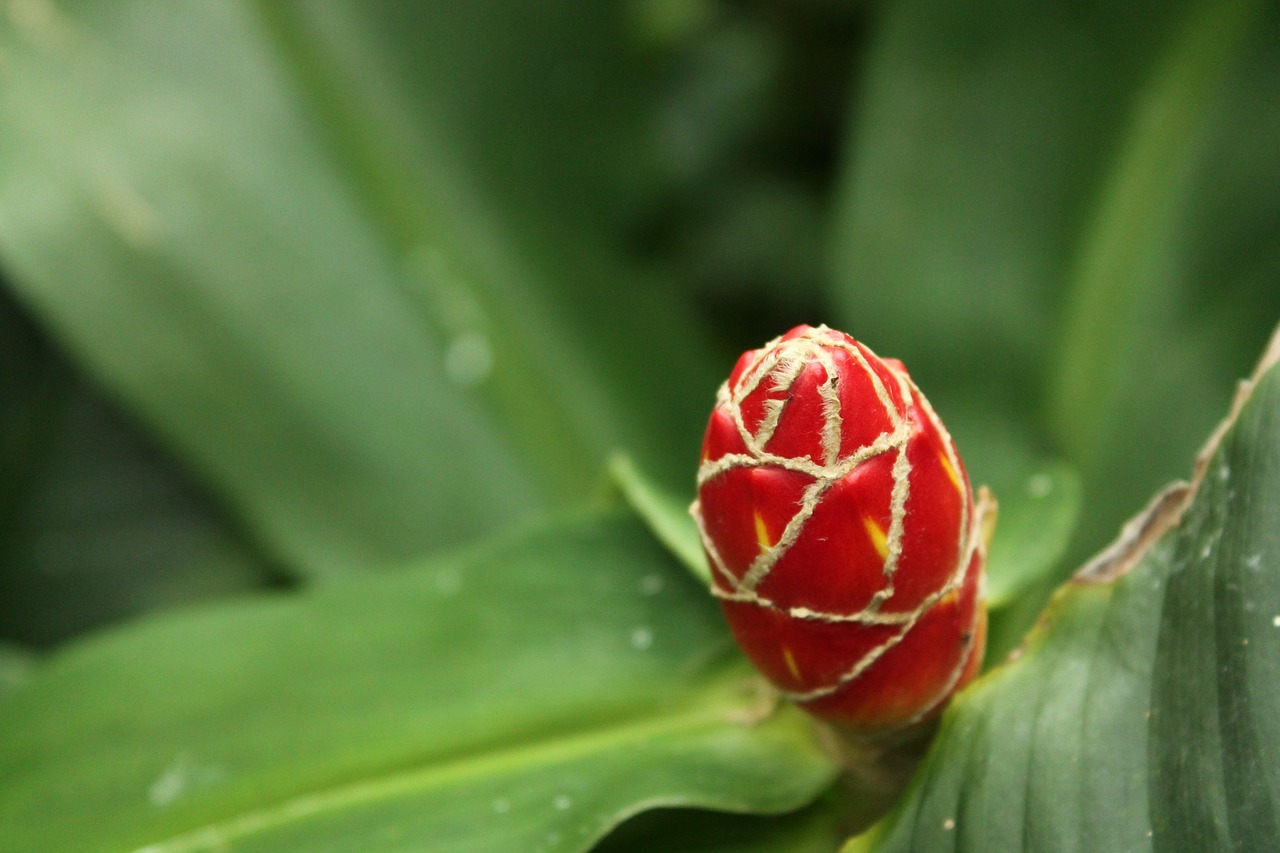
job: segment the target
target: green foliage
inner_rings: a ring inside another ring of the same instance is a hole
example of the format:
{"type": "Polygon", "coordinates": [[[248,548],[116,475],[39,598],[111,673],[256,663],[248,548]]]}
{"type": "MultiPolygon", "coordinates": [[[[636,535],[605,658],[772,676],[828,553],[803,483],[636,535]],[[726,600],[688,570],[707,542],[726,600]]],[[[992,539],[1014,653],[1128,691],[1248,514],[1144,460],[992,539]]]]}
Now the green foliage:
{"type": "Polygon", "coordinates": [[[0,848],[67,853],[287,850],[685,850],[709,853],[834,850],[865,827],[867,803],[837,772],[820,732],[750,675],[719,619],[688,510],[703,418],[735,356],[800,322],[831,324],[906,362],[954,434],[974,484],[989,483],[1001,503],[989,568],[988,673],[956,702],[901,802],[848,850],[1266,850],[1278,833],[1276,515],[1280,500],[1280,379],[1272,369],[1222,443],[1182,520],[1119,577],[1066,578],[1195,454],[1280,315],[1280,9],[1254,0],[1140,0],[1103,6],[909,0],[886,4],[710,0],[376,3],[231,0],[13,0],[0,18],[0,652],[0,848]]]}
{"type": "Polygon", "coordinates": [[[775,705],[730,648],[716,608],[635,521],[624,516],[591,516],[550,524],[487,547],[376,578],[319,587],[312,592],[151,619],[57,655],[0,708],[0,832],[8,851],[250,851],[370,850],[374,845],[441,850],[581,850],[639,808],[678,804],[767,813],[795,809],[827,787],[835,771],[799,710],[775,705]]]}
{"type": "Polygon", "coordinates": [[[636,64],[575,29],[617,26],[608,11],[570,3],[495,17],[498,7],[430,4],[397,15],[353,4],[349,8],[227,2],[157,3],[140,16],[106,1],[20,21],[0,41],[8,60],[0,144],[7,165],[0,187],[0,239],[18,291],[119,397],[199,471],[276,557],[302,575],[342,573],[357,565],[403,560],[580,495],[616,445],[632,449],[674,481],[695,455],[677,440],[694,431],[713,373],[678,293],[613,260],[605,241],[582,234],[587,223],[602,226],[601,198],[620,205],[618,177],[590,167],[620,169],[638,115],[613,95],[636,64]],[[501,103],[514,97],[530,125],[514,159],[501,103]],[[549,89],[518,69],[554,56],[560,84],[549,89]],[[644,430],[653,410],[684,429],[644,430]],[[639,360],[632,355],[660,333],[664,344],[639,360]],[[599,180],[581,195],[568,190],[593,175],[599,180]],[[561,191],[548,218],[546,193],[561,191]],[[450,482],[447,494],[422,483],[450,482]]]}

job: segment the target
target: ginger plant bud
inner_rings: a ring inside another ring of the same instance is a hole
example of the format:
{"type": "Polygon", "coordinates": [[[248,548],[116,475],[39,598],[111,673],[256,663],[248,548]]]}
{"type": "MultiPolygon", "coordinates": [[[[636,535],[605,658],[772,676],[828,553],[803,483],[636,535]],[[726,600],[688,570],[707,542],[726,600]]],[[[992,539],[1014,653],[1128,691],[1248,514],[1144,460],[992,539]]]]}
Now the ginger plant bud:
{"type": "Polygon", "coordinates": [[[878,737],[933,717],[979,669],[985,642],[984,567],[991,515],[985,489],[977,501],[950,435],[899,361],[880,357],[846,334],[824,327],[799,326],[762,348],[744,353],[719,391],[705,434],[697,480],[698,496],[691,509],[713,574],[713,588],[741,650],[784,696],[812,714],[854,733],[878,737]]]}

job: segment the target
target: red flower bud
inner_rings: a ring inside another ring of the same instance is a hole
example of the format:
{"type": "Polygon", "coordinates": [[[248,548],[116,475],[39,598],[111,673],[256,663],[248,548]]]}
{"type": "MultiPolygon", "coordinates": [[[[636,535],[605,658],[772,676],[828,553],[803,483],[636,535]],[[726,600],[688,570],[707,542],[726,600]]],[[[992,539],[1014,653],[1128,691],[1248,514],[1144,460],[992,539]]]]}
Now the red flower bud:
{"type": "Polygon", "coordinates": [[[766,677],[790,699],[817,716],[867,734],[892,731],[930,717],[978,671],[985,644],[986,613],[983,605],[986,499],[976,506],[968,478],[951,438],[900,362],[881,358],[842,332],[801,325],[759,350],[745,352],[721,388],[705,434],[694,513],[713,574],[713,587],[739,645],[766,677]]]}

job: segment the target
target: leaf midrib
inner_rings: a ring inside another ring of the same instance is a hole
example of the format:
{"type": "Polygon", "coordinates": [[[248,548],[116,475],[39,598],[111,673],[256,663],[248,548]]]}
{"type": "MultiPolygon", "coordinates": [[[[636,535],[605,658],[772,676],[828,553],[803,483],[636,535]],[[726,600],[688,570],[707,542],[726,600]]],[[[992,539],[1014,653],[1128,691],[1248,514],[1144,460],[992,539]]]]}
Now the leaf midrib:
{"type": "Polygon", "coordinates": [[[377,801],[423,792],[476,778],[494,778],[540,764],[551,765],[609,749],[621,744],[693,733],[700,729],[747,724],[734,719],[735,702],[685,704],[664,714],[639,717],[568,734],[560,734],[514,747],[499,747],[466,757],[341,783],[292,796],[287,799],[210,822],[168,838],[135,849],[131,853],[195,853],[214,849],[236,839],[282,827],[288,823],[377,801]]]}

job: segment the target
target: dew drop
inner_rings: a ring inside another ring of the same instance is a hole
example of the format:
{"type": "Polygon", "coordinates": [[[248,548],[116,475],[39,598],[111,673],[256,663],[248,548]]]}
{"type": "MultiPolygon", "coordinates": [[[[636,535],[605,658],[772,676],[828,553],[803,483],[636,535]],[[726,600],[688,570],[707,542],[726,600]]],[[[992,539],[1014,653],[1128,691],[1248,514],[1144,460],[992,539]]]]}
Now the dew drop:
{"type": "Polygon", "coordinates": [[[191,769],[191,758],[185,753],[179,755],[175,760],[148,788],[148,799],[151,804],[158,807],[167,806],[179,798],[188,786],[191,769]]]}
{"type": "Polygon", "coordinates": [[[466,332],[455,337],[449,344],[445,354],[445,370],[450,380],[460,387],[469,388],[478,385],[486,379],[492,370],[493,362],[493,354],[487,338],[476,332],[466,332]]]}
{"type": "Polygon", "coordinates": [[[1029,495],[1036,498],[1043,498],[1049,495],[1053,488],[1053,483],[1052,479],[1049,475],[1041,473],[1033,476],[1027,481],[1027,490],[1029,495]]]}
{"type": "Polygon", "coordinates": [[[193,789],[217,784],[225,778],[227,771],[217,766],[198,763],[190,753],[182,752],[177,755],[167,768],[152,782],[147,791],[147,799],[153,806],[160,807],[168,806],[187,794],[193,789]]]}
{"type": "Polygon", "coordinates": [[[946,818],[943,823],[943,829],[946,831],[951,831],[955,829],[956,823],[955,818],[946,818]]]}
{"type": "Polygon", "coordinates": [[[450,568],[440,569],[436,574],[435,579],[435,585],[438,592],[444,596],[451,596],[457,593],[461,589],[462,580],[457,570],[450,568]]]}
{"type": "Polygon", "coordinates": [[[631,646],[638,651],[646,651],[652,646],[653,640],[653,634],[648,628],[642,627],[638,627],[632,633],[630,639],[631,646]]]}
{"type": "Polygon", "coordinates": [[[1273,618],[1273,626],[1279,628],[1280,628],[1280,615],[1278,615],[1273,618]]]}

